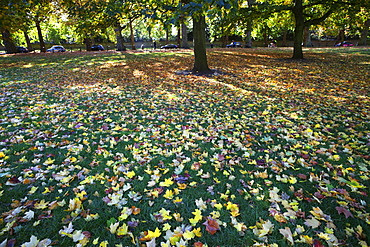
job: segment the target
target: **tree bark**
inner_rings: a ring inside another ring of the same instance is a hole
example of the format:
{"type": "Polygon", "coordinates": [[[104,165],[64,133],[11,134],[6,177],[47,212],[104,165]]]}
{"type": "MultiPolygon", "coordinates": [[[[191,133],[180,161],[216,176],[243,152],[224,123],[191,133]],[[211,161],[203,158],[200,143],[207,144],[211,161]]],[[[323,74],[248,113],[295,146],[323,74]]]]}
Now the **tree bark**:
{"type": "Polygon", "coordinates": [[[287,44],[287,35],[288,31],[289,30],[285,29],[284,28],[283,33],[282,46],[285,47],[289,46],[287,44]]]}
{"type": "MultiPolygon", "coordinates": [[[[245,47],[247,48],[251,48],[252,46],[252,35],[253,23],[253,19],[251,18],[250,17],[247,21],[246,40],[245,47]]],[[[248,0],[248,7],[250,8],[255,4],[255,0],[248,0]]]]}
{"type": "Polygon", "coordinates": [[[345,39],[345,32],[344,28],[340,30],[339,29],[339,33],[337,37],[337,41],[339,42],[343,42],[345,39]]]}
{"type": "Polygon", "coordinates": [[[133,24],[132,26],[133,22],[130,18],[129,24],[130,28],[130,32],[131,42],[132,50],[136,50],[135,43],[134,35],[133,26],[133,24]]]}
{"type": "Polygon", "coordinates": [[[181,47],[185,49],[189,49],[190,48],[188,42],[187,31],[187,27],[185,23],[184,24],[184,20],[181,24],[182,40],[181,47]]]}
{"type": "Polygon", "coordinates": [[[369,32],[370,22],[370,18],[365,21],[363,30],[362,30],[359,42],[359,45],[366,45],[367,41],[367,37],[369,32]]]}
{"type": "Polygon", "coordinates": [[[35,20],[35,24],[37,29],[39,39],[40,51],[42,52],[46,52],[45,42],[44,41],[41,28],[40,23],[41,22],[37,20],[36,22],[35,20]]]}
{"type": "Polygon", "coordinates": [[[92,41],[90,37],[87,37],[87,39],[86,37],[84,41],[86,48],[87,51],[91,51],[92,49],[91,50],[92,42],[92,41]]]}
{"type": "Polygon", "coordinates": [[[119,22],[117,21],[115,24],[115,33],[117,45],[117,51],[126,51],[126,48],[124,44],[124,40],[122,36],[122,28],[119,22]]]}
{"type": "Polygon", "coordinates": [[[304,46],[307,47],[313,47],[313,44],[311,39],[310,28],[309,26],[305,26],[304,31],[304,46]]]}
{"type": "Polygon", "coordinates": [[[304,25],[305,27],[303,12],[303,5],[302,0],[295,0],[295,3],[293,8],[293,12],[295,19],[294,41],[294,43],[293,59],[303,59],[302,40],[303,42],[304,25]]]}
{"type": "Polygon", "coordinates": [[[7,54],[12,54],[17,52],[17,48],[12,38],[11,34],[9,30],[5,29],[6,30],[2,30],[2,38],[4,43],[5,49],[7,54]]]}
{"type": "Polygon", "coordinates": [[[177,44],[180,48],[181,40],[181,26],[180,24],[177,28],[177,44]]]}
{"type": "Polygon", "coordinates": [[[252,30],[253,24],[252,19],[249,19],[247,22],[246,36],[246,40],[245,47],[248,48],[252,48],[252,30]]]}
{"type": "Polygon", "coordinates": [[[165,43],[168,44],[169,44],[169,28],[167,25],[165,28],[165,41],[166,39],[165,43]]]}
{"type": "Polygon", "coordinates": [[[28,34],[26,30],[23,31],[27,46],[27,48],[29,51],[33,51],[33,48],[28,34]]]}
{"type": "Polygon", "coordinates": [[[193,23],[194,45],[194,66],[192,70],[195,73],[211,73],[211,71],[208,66],[206,50],[206,36],[205,27],[206,29],[205,17],[204,15],[201,15],[197,16],[193,16],[193,23]]]}
{"type": "Polygon", "coordinates": [[[268,37],[269,39],[268,35],[269,37],[268,32],[268,28],[266,24],[263,29],[263,30],[264,46],[267,47],[268,47],[269,43],[269,40],[268,37]]]}

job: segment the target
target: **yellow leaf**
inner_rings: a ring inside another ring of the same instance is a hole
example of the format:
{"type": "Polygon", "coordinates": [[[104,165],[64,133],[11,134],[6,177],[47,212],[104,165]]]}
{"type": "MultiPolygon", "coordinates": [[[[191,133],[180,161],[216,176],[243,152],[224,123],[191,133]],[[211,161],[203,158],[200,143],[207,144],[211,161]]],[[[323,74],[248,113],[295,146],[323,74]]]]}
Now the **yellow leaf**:
{"type": "Polygon", "coordinates": [[[100,237],[99,237],[95,239],[94,239],[92,243],[94,244],[92,245],[97,245],[100,237]]]}
{"type": "Polygon", "coordinates": [[[117,222],[115,223],[110,225],[110,229],[109,229],[112,234],[115,234],[119,225],[119,222],[117,222]]]}
{"type": "Polygon", "coordinates": [[[199,228],[195,228],[192,230],[195,235],[195,236],[200,237],[202,236],[201,230],[200,226],[199,228]]]}
{"type": "Polygon", "coordinates": [[[330,240],[330,238],[328,234],[321,232],[318,234],[318,237],[323,239],[326,240],[330,240]]]}
{"type": "Polygon", "coordinates": [[[168,178],[170,179],[165,179],[165,181],[160,183],[160,186],[167,187],[171,186],[174,182],[173,183],[172,178],[168,178]]]}
{"type": "Polygon", "coordinates": [[[171,229],[171,225],[167,223],[166,222],[163,226],[162,231],[164,231],[164,232],[171,229]]]}
{"type": "Polygon", "coordinates": [[[43,199],[39,202],[35,203],[35,207],[33,208],[38,209],[44,209],[48,207],[49,202],[45,202],[45,200],[43,199]]]}
{"type": "Polygon", "coordinates": [[[295,177],[291,176],[291,178],[290,176],[288,180],[289,182],[289,183],[293,184],[297,183],[297,179],[295,177]]]}
{"type": "Polygon", "coordinates": [[[189,231],[187,230],[183,235],[184,239],[189,240],[195,237],[195,233],[191,231],[189,231]]]}
{"type": "Polygon", "coordinates": [[[147,235],[146,238],[151,239],[159,237],[161,234],[160,230],[157,228],[156,228],[154,232],[149,230],[147,235]]]}
{"type": "Polygon", "coordinates": [[[107,247],[108,245],[108,241],[104,241],[100,243],[99,246],[100,247],[107,247]]]}
{"type": "Polygon", "coordinates": [[[134,177],[136,175],[134,171],[129,171],[131,172],[127,172],[125,175],[130,179],[134,177]]]}
{"type": "Polygon", "coordinates": [[[165,192],[164,197],[168,199],[172,199],[174,195],[173,194],[172,190],[166,190],[166,194],[165,192]]]}
{"type": "Polygon", "coordinates": [[[123,236],[127,234],[128,232],[128,227],[124,222],[123,225],[117,229],[116,234],[119,236],[123,236]]]}
{"type": "Polygon", "coordinates": [[[191,213],[195,216],[194,218],[195,220],[199,220],[198,221],[202,219],[201,211],[199,209],[195,209],[195,211],[191,213]]]}
{"type": "Polygon", "coordinates": [[[29,194],[34,194],[37,190],[38,188],[34,186],[33,186],[28,193],[29,194]]]}
{"type": "Polygon", "coordinates": [[[54,160],[50,158],[48,158],[44,163],[45,165],[49,165],[54,163],[55,160],[54,160]]]}
{"type": "Polygon", "coordinates": [[[51,192],[49,188],[47,187],[46,186],[44,192],[42,192],[42,194],[46,194],[51,192]]]}
{"type": "Polygon", "coordinates": [[[75,197],[74,199],[70,199],[69,203],[69,207],[68,211],[73,211],[77,209],[80,209],[82,201],[81,203],[81,200],[79,198],[75,197]]]}

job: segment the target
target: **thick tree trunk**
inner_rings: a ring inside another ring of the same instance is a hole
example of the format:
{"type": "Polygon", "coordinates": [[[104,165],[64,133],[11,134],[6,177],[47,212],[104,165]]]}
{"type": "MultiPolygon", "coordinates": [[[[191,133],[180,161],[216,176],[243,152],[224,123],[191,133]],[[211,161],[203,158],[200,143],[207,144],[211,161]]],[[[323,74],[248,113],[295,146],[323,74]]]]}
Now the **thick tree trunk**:
{"type": "Polygon", "coordinates": [[[227,34],[223,36],[222,39],[222,48],[225,48],[228,43],[229,45],[229,37],[227,34]]]}
{"type": "Polygon", "coordinates": [[[190,48],[188,42],[187,31],[187,27],[185,23],[183,21],[181,24],[182,40],[181,47],[185,49],[189,49],[190,48]]]}
{"type": "Polygon", "coordinates": [[[45,42],[44,41],[41,28],[40,23],[40,21],[35,21],[35,23],[37,30],[39,39],[40,51],[42,52],[46,52],[45,42]]]}
{"type": "Polygon", "coordinates": [[[302,0],[295,0],[294,9],[293,7],[293,12],[295,19],[294,41],[294,44],[293,59],[303,59],[302,40],[303,42],[304,25],[305,25],[304,21],[302,0]]]}
{"type": "Polygon", "coordinates": [[[130,27],[130,32],[131,42],[132,50],[136,50],[135,43],[134,35],[133,24],[133,20],[130,19],[129,25],[130,27]]]}
{"type": "MultiPolygon", "coordinates": [[[[252,46],[252,36],[253,20],[254,19],[250,18],[247,21],[246,40],[245,47],[247,48],[251,48],[252,46]]],[[[255,0],[248,0],[248,7],[250,8],[255,4],[255,0]]]]}
{"type": "Polygon", "coordinates": [[[345,32],[344,28],[340,30],[338,35],[337,40],[339,42],[343,42],[345,39],[345,32]]]}
{"type": "Polygon", "coordinates": [[[268,27],[266,25],[263,30],[264,45],[266,47],[268,47],[269,43],[268,31],[268,27]]]}
{"type": "Polygon", "coordinates": [[[197,17],[193,17],[193,23],[194,45],[194,55],[195,57],[194,62],[194,66],[192,70],[192,71],[196,73],[211,73],[211,71],[208,66],[206,50],[206,36],[205,27],[206,29],[205,16],[201,15],[197,17]]]}
{"type": "Polygon", "coordinates": [[[166,44],[169,44],[169,29],[166,25],[165,32],[166,32],[165,35],[166,44]]]}
{"type": "Polygon", "coordinates": [[[87,51],[91,51],[92,49],[91,50],[92,44],[92,40],[89,36],[87,39],[86,37],[84,41],[86,48],[87,51]]]}
{"type": "Polygon", "coordinates": [[[366,20],[364,24],[364,27],[361,33],[360,39],[358,44],[361,45],[366,45],[367,41],[367,37],[369,32],[370,22],[370,18],[366,20]]]}
{"type": "Polygon", "coordinates": [[[29,51],[33,51],[33,48],[28,34],[26,30],[23,31],[27,46],[27,48],[29,51]]]}
{"type": "Polygon", "coordinates": [[[313,47],[313,44],[311,39],[310,28],[309,26],[305,26],[304,31],[304,46],[307,47],[313,47]]]}
{"type": "Polygon", "coordinates": [[[289,46],[287,44],[287,35],[288,31],[285,29],[284,28],[283,33],[282,46],[285,47],[289,46]]]}
{"type": "Polygon", "coordinates": [[[119,22],[117,21],[115,24],[115,33],[117,45],[117,51],[126,51],[126,48],[124,44],[124,40],[122,36],[122,28],[119,22]]]}
{"type": "Polygon", "coordinates": [[[177,44],[180,48],[181,43],[181,25],[177,27],[177,44]]]}
{"type": "Polygon", "coordinates": [[[5,48],[7,54],[12,54],[17,52],[17,49],[15,44],[11,36],[11,34],[9,30],[5,29],[6,30],[2,30],[2,37],[5,48]]]}
{"type": "Polygon", "coordinates": [[[252,46],[252,29],[253,23],[251,19],[250,18],[247,22],[246,36],[246,40],[245,47],[247,48],[251,48],[252,46]]]}

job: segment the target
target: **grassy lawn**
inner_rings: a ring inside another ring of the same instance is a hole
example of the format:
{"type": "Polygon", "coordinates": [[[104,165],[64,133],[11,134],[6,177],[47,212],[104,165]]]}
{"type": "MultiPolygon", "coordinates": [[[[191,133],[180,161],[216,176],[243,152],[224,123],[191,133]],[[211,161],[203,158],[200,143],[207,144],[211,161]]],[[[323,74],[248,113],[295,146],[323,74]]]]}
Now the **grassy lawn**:
{"type": "Polygon", "coordinates": [[[209,51],[210,68],[224,72],[211,77],[177,74],[192,66],[193,54],[187,51],[167,52],[104,52],[0,56],[0,246],[251,246],[367,246],[370,241],[370,200],[368,196],[370,183],[370,52],[367,48],[305,49],[305,60],[291,61],[291,49],[214,49],[209,51]]]}

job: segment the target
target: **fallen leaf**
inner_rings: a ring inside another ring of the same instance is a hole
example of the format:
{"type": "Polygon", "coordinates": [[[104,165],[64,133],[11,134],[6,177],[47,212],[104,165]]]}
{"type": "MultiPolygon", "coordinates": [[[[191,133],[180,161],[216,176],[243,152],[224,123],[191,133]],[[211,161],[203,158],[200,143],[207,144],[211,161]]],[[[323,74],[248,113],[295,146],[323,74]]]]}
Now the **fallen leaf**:
{"type": "Polygon", "coordinates": [[[212,235],[213,235],[219,230],[220,230],[219,224],[218,224],[216,220],[215,220],[210,217],[208,217],[206,221],[202,224],[205,225],[206,225],[206,231],[210,233],[212,235]]]}
{"type": "Polygon", "coordinates": [[[350,217],[354,218],[353,217],[353,216],[351,212],[345,208],[343,207],[335,207],[336,211],[337,209],[338,214],[344,214],[346,219],[350,217]]]}
{"type": "Polygon", "coordinates": [[[279,231],[284,237],[285,238],[288,240],[289,244],[293,245],[294,243],[294,242],[291,230],[289,227],[285,227],[284,229],[279,229],[279,231]]]}

